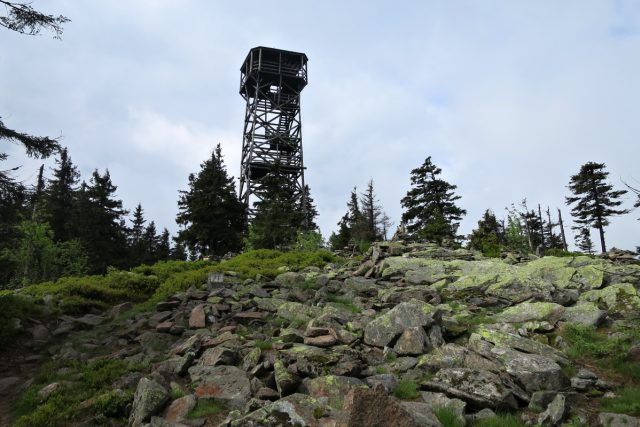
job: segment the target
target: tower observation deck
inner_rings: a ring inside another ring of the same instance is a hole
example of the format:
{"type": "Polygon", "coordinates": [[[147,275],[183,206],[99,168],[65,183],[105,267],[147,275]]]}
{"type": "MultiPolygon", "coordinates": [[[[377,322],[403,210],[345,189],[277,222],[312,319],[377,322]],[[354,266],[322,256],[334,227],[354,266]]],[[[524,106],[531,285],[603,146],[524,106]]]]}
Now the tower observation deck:
{"type": "Polygon", "coordinates": [[[241,68],[240,93],[246,102],[241,163],[240,186],[240,198],[249,209],[250,218],[254,213],[249,204],[252,197],[261,200],[261,180],[277,165],[280,174],[284,175],[291,186],[297,201],[304,196],[304,170],[301,132],[300,93],[307,84],[307,55],[300,53],[265,47],[256,47],[250,50],[241,68]]]}

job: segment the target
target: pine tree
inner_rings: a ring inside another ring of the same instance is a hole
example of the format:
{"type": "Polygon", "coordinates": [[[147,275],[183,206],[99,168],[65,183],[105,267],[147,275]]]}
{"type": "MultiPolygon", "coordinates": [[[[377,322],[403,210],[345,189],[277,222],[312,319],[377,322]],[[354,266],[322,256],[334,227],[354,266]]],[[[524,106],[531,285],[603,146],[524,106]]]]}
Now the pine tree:
{"type": "Polygon", "coordinates": [[[67,241],[72,238],[74,225],[69,212],[72,212],[75,201],[75,194],[80,175],[77,169],[73,164],[69,156],[66,148],[62,148],[59,158],[56,161],[57,166],[53,171],[53,178],[50,179],[45,191],[43,211],[43,217],[49,224],[53,232],[56,241],[67,241]]]}
{"type": "Polygon", "coordinates": [[[128,246],[126,238],[127,230],[125,226],[124,217],[128,212],[122,208],[122,201],[114,198],[117,187],[113,184],[108,170],[101,176],[96,169],[93,173],[89,186],[83,182],[80,189],[77,193],[76,213],[75,217],[77,234],[83,246],[87,251],[91,273],[104,273],[108,266],[123,267],[127,265],[128,246]]]}
{"type": "Polygon", "coordinates": [[[401,201],[401,205],[406,209],[402,216],[402,221],[406,226],[407,231],[421,238],[434,241],[441,244],[446,240],[454,241],[458,238],[457,233],[459,222],[466,213],[466,210],[460,208],[454,203],[461,198],[453,193],[457,187],[439,178],[442,170],[431,162],[430,155],[421,166],[411,171],[411,183],[412,187],[401,201]]]}
{"type": "Polygon", "coordinates": [[[347,203],[347,212],[338,223],[338,233],[333,232],[329,239],[329,242],[333,250],[342,250],[350,244],[362,239],[362,232],[364,219],[361,211],[359,207],[359,201],[356,187],[354,187],[350,195],[350,199],[347,203]]]}
{"type": "Polygon", "coordinates": [[[211,157],[201,164],[201,170],[197,175],[189,174],[189,191],[181,191],[178,202],[179,212],[175,221],[183,227],[178,233],[177,241],[187,246],[190,252],[203,256],[208,255],[223,255],[230,251],[238,251],[242,246],[242,235],[245,227],[246,215],[246,209],[236,195],[232,177],[228,176],[223,160],[220,144],[218,144],[211,157]]]}
{"type": "Polygon", "coordinates": [[[260,193],[260,200],[254,202],[255,216],[251,223],[248,239],[250,246],[254,248],[277,249],[287,248],[296,241],[297,233],[304,221],[304,214],[297,207],[295,201],[295,193],[288,179],[280,172],[280,168],[277,163],[262,180],[262,189],[260,193]]]}
{"type": "Polygon", "coordinates": [[[599,232],[601,248],[602,252],[606,252],[606,246],[604,232],[604,228],[609,225],[609,217],[628,213],[629,209],[616,209],[623,203],[618,199],[628,191],[624,190],[614,190],[612,186],[605,181],[609,173],[605,171],[605,163],[589,162],[581,166],[579,173],[571,177],[568,187],[574,195],[566,198],[566,205],[574,205],[571,212],[575,222],[581,228],[588,227],[596,228],[599,232]]]}

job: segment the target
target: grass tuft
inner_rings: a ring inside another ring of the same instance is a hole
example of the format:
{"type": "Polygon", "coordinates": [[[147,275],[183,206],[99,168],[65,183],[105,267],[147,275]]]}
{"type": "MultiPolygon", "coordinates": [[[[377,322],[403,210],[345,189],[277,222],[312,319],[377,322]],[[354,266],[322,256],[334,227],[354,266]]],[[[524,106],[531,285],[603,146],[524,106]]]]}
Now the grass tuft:
{"type": "Polygon", "coordinates": [[[408,400],[417,398],[421,395],[418,390],[418,385],[416,382],[408,380],[400,380],[393,391],[394,396],[400,399],[408,400]]]}
{"type": "Polygon", "coordinates": [[[224,403],[220,400],[214,399],[201,399],[197,401],[196,405],[193,410],[191,410],[187,416],[187,419],[191,419],[204,418],[208,416],[217,414],[223,412],[225,409],[224,403]]]}
{"type": "Polygon", "coordinates": [[[640,416],[640,387],[630,387],[619,390],[619,391],[616,397],[608,398],[603,398],[601,404],[601,409],[607,412],[621,413],[633,416],[640,416]]]}
{"type": "Polygon", "coordinates": [[[462,419],[453,412],[450,408],[444,407],[435,407],[433,412],[437,419],[439,420],[443,427],[464,427],[465,425],[464,419],[462,419]]]}

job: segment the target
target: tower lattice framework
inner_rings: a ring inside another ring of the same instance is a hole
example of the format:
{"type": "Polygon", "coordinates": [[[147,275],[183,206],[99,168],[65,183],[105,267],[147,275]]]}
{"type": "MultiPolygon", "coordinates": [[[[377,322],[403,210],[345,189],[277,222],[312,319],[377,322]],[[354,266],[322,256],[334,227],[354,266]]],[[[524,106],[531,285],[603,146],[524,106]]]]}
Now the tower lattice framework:
{"type": "Polygon", "coordinates": [[[261,200],[262,180],[277,164],[280,175],[284,176],[293,190],[296,202],[304,198],[304,174],[300,106],[300,95],[307,82],[307,55],[300,53],[265,47],[256,47],[250,50],[241,68],[240,93],[246,102],[240,177],[240,198],[249,209],[250,218],[254,213],[249,199],[261,200]]]}

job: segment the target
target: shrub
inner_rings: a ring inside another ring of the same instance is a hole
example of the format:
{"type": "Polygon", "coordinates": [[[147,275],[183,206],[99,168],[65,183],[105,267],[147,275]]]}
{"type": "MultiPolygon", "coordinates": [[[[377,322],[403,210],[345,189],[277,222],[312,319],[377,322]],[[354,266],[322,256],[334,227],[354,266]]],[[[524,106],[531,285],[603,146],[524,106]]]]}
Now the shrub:
{"type": "Polygon", "coordinates": [[[223,402],[219,400],[215,399],[199,399],[196,404],[193,410],[188,413],[187,418],[189,419],[202,418],[210,415],[214,415],[224,411],[225,407],[223,402]]]}
{"type": "Polygon", "coordinates": [[[0,347],[3,347],[11,341],[16,336],[19,331],[15,326],[12,319],[17,319],[21,321],[38,313],[40,309],[33,301],[32,299],[24,296],[14,294],[9,291],[0,293],[0,347]]]}

